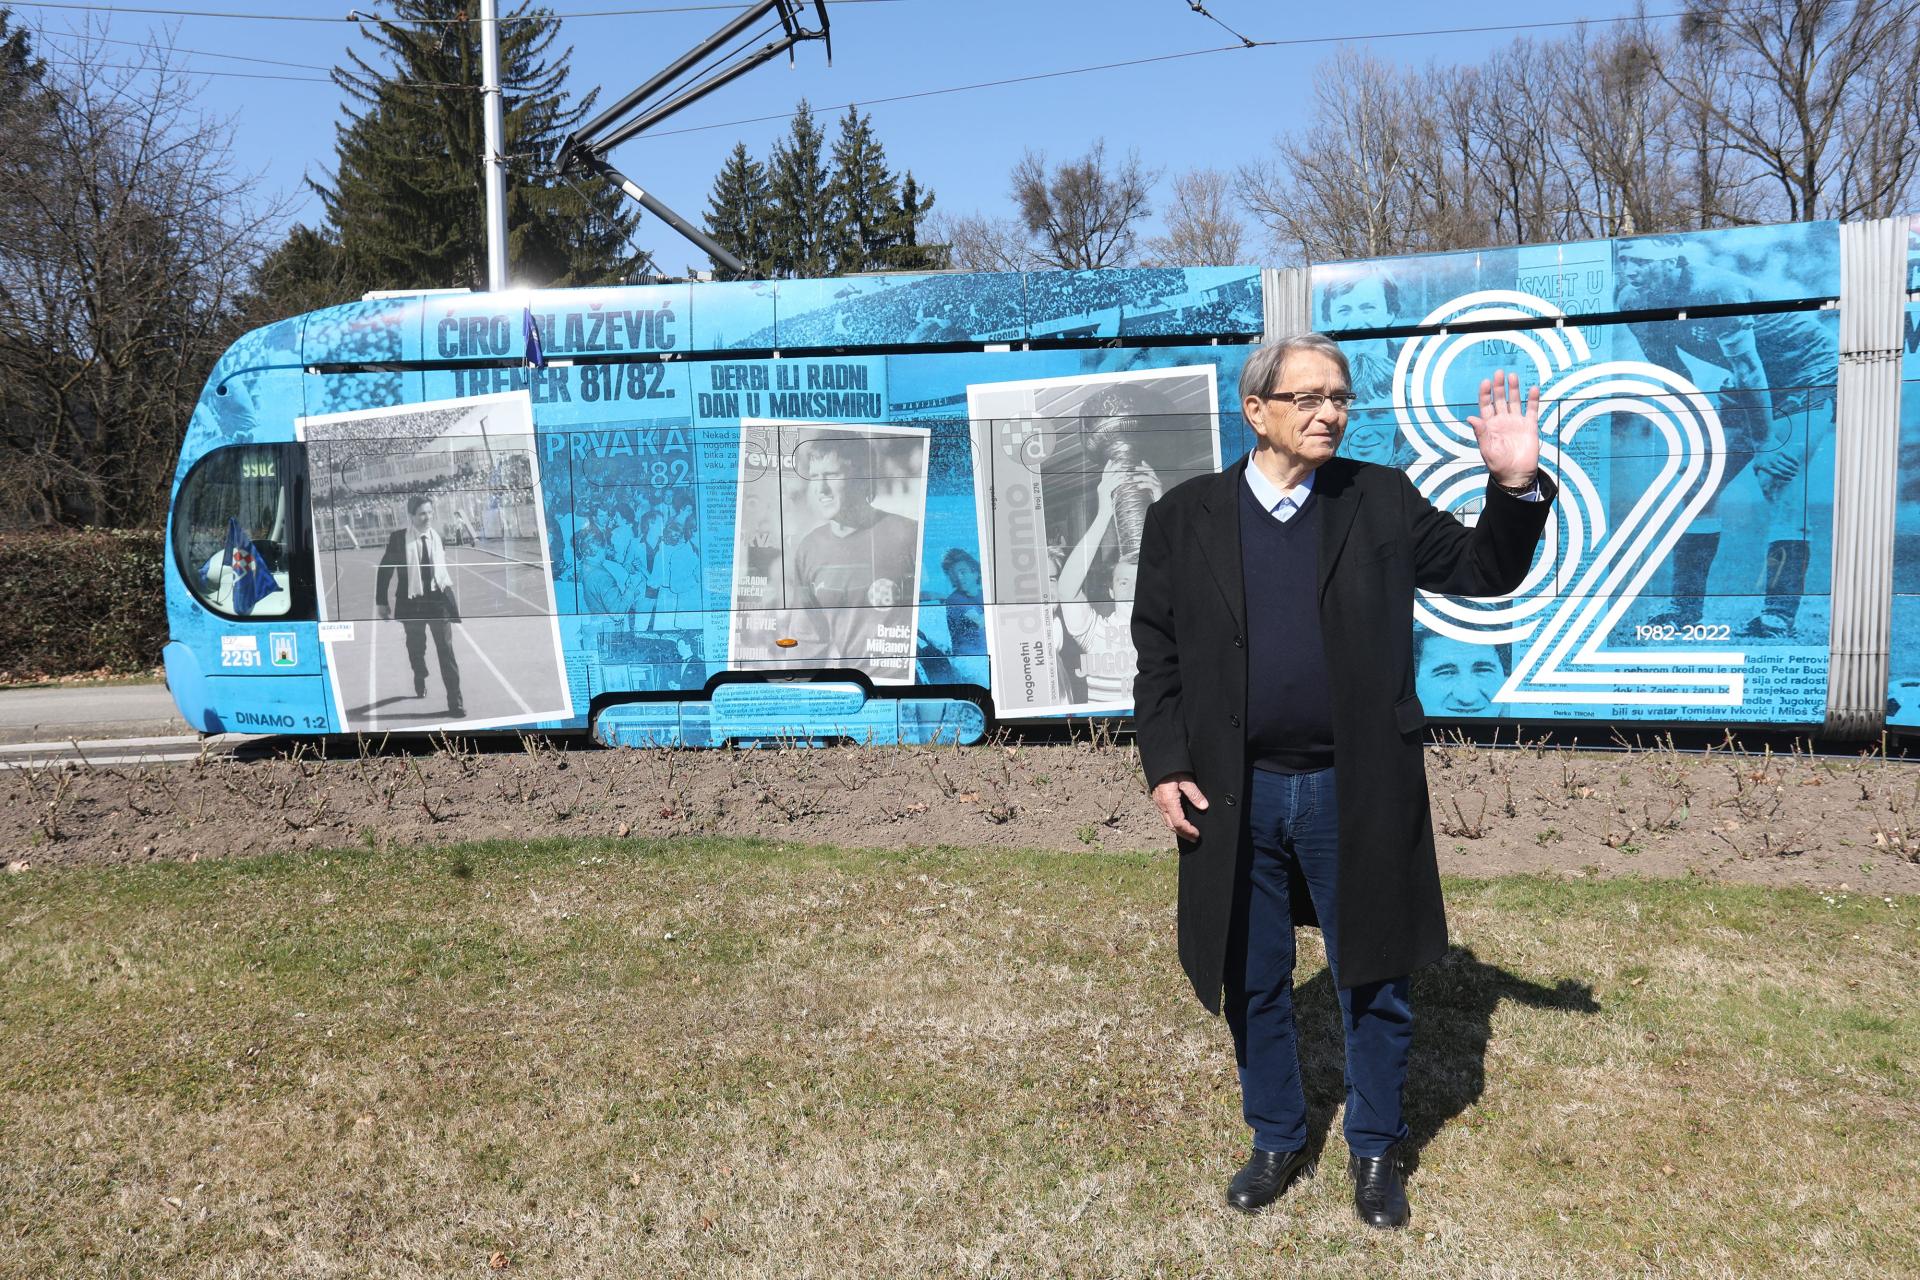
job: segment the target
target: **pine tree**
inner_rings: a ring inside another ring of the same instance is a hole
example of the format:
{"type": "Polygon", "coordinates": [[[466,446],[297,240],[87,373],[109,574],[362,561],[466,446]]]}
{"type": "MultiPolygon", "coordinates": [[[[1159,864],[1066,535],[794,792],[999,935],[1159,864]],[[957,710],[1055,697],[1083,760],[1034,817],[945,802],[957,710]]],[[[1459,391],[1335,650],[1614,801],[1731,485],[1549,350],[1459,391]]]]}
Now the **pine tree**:
{"type": "Polygon", "coordinates": [[[900,200],[894,211],[886,257],[887,269],[902,271],[932,271],[949,269],[952,246],[944,244],[924,244],[920,242],[921,226],[929,216],[935,201],[934,191],[920,187],[909,170],[902,183],[900,200]]]}
{"type": "Polygon", "coordinates": [[[32,221],[25,216],[32,202],[28,195],[37,185],[57,182],[50,165],[47,135],[55,120],[56,97],[44,84],[46,65],[34,55],[28,31],[13,26],[11,12],[0,8],[0,234],[0,262],[13,250],[25,249],[33,234],[25,229],[32,221]]]}
{"type": "Polygon", "coordinates": [[[850,105],[832,149],[833,176],[831,185],[833,244],[836,273],[845,273],[884,270],[901,229],[900,198],[897,179],[887,165],[884,148],[872,132],[870,116],[863,116],[850,105]]]}
{"type": "MultiPolygon", "coordinates": [[[[315,185],[328,214],[328,237],[343,258],[338,277],[350,289],[403,286],[486,286],[483,103],[479,22],[469,20],[469,0],[393,0],[391,19],[363,20],[362,29],[387,58],[383,68],[350,51],[352,66],[334,75],[351,100],[337,134],[337,166],[332,186],[315,185]]],[[[504,149],[509,159],[507,206],[509,275],[515,280],[545,286],[616,283],[632,275],[639,259],[627,242],[638,215],[626,211],[619,193],[601,183],[585,189],[550,177],[558,146],[591,107],[594,95],[570,104],[565,86],[571,49],[554,52],[559,23],[543,10],[529,19],[529,2],[500,21],[500,62],[503,87],[504,149]]]]}
{"type": "Polygon", "coordinates": [[[45,65],[33,55],[30,37],[25,29],[13,27],[11,11],[0,9],[0,111],[10,111],[39,92],[45,65]]]}
{"type": "Polygon", "coordinates": [[[246,328],[262,326],[287,317],[357,298],[368,286],[348,277],[348,265],[339,245],[326,231],[296,223],[282,240],[253,270],[247,290],[236,305],[246,328]]]}
{"type": "Polygon", "coordinates": [[[920,244],[920,230],[935,200],[908,172],[903,181],[889,166],[884,146],[873,131],[871,118],[849,107],[827,158],[825,138],[804,98],[798,105],[787,136],[776,143],[766,166],[754,161],[743,142],[736,144],[714,181],[705,217],[707,230],[759,276],[769,278],[811,277],[857,272],[940,270],[949,266],[949,246],[920,244]]]}
{"type": "MultiPolygon", "coordinates": [[[[32,294],[33,259],[42,258],[47,194],[60,185],[55,95],[44,85],[46,65],[35,57],[28,31],[13,26],[10,12],[0,8],[0,528],[47,523],[62,514],[61,486],[47,473],[66,469],[53,441],[67,422],[57,387],[77,374],[79,355],[50,340],[43,310],[32,294]],[[52,376],[43,379],[26,375],[37,367],[52,376]]],[[[68,294],[68,282],[55,276],[56,296],[68,294]]],[[[67,430],[66,438],[78,439],[83,433],[67,430]]]]}
{"type": "Polygon", "coordinates": [[[769,222],[772,275],[784,277],[822,277],[833,271],[832,195],[830,177],[823,160],[824,136],[814,120],[808,103],[802,99],[792,120],[788,136],[775,144],[769,164],[769,222]]]}
{"type": "MultiPolygon", "coordinates": [[[[770,235],[770,195],[767,168],[751,157],[744,143],[737,143],[716,178],[705,215],[706,231],[747,266],[747,278],[764,278],[773,274],[770,235]]],[[[713,264],[717,273],[724,270],[717,261],[713,264]]]]}

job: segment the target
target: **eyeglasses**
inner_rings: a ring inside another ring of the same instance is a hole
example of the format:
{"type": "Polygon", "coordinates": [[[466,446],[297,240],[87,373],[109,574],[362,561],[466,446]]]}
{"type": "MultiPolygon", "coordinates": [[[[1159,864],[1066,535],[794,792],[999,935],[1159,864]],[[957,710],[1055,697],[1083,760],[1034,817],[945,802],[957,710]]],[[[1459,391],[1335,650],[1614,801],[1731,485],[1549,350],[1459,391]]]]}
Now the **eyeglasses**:
{"type": "Polygon", "coordinates": [[[1316,393],[1283,393],[1267,393],[1263,398],[1291,403],[1298,409],[1309,414],[1316,413],[1330,401],[1336,409],[1342,412],[1349,410],[1357,397],[1352,393],[1344,392],[1327,395],[1316,393]]]}

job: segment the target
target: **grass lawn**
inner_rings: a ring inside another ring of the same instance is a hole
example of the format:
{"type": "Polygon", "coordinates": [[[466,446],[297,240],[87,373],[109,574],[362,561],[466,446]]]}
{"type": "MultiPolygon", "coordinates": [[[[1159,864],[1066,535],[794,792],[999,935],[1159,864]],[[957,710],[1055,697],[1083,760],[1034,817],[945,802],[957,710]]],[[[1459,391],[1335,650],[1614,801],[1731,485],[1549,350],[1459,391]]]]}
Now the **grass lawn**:
{"type": "Polygon", "coordinates": [[[0,1275],[37,1276],[1005,1276],[1890,1276],[1920,1273],[1920,900],[1656,881],[1517,878],[1449,883],[1454,952],[1415,981],[1413,1230],[1375,1234],[1353,1220],[1339,1127],[1334,1001],[1314,943],[1303,934],[1301,1008],[1322,1170],[1258,1220],[1234,1215],[1220,1195],[1246,1148],[1226,1032],[1191,1000],[1173,953],[1171,856],[924,849],[872,852],[733,841],[551,841],[9,875],[0,893],[0,1275]]]}

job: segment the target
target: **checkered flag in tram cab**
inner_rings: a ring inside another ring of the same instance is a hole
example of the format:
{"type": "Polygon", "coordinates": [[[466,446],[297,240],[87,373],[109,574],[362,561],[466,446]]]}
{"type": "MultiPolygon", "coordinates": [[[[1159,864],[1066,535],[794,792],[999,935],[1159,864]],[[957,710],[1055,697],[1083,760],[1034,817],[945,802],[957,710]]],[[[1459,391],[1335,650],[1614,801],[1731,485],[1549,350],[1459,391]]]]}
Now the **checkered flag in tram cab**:
{"type": "Polygon", "coordinates": [[[251,540],[247,537],[237,517],[230,517],[224,558],[233,580],[232,601],[233,612],[248,615],[260,600],[278,590],[278,586],[251,540]]]}

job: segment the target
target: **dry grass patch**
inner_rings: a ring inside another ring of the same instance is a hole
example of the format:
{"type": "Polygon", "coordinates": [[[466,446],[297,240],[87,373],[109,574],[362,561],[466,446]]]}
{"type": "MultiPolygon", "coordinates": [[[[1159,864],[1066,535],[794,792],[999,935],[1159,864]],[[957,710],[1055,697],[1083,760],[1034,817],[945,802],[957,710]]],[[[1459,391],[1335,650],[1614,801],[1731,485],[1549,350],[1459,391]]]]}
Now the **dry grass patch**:
{"type": "Polygon", "coordinates": [[[1233,1216],[1219,1196],[1245,1145],[1226,1035],[1187,995],[1171,948],[1171,856],[933,849],[869,851],[716,840],[515,843],[49,873],[0,880],[0,1085],[0,1275],[417,1276],[499,1271],[558,1276],[1261,1276],[1302,1268],[1326,1276],[1890,1275],[1920,1273],[1918,899],[1659,881],[1582,882],[1526,876],[1450,882],[1456,949],[1416,981],[1417,1040],[1409,1113],[1421,1151],[1412,1232],[1379,1236],[1352,1220],[1337,1115],[1340,1079],[1331,989],[1308,943],[1300,998],[1315,1132],[1329,1134],[1319,1175],[1257,1221],[1233,1216]]]}

